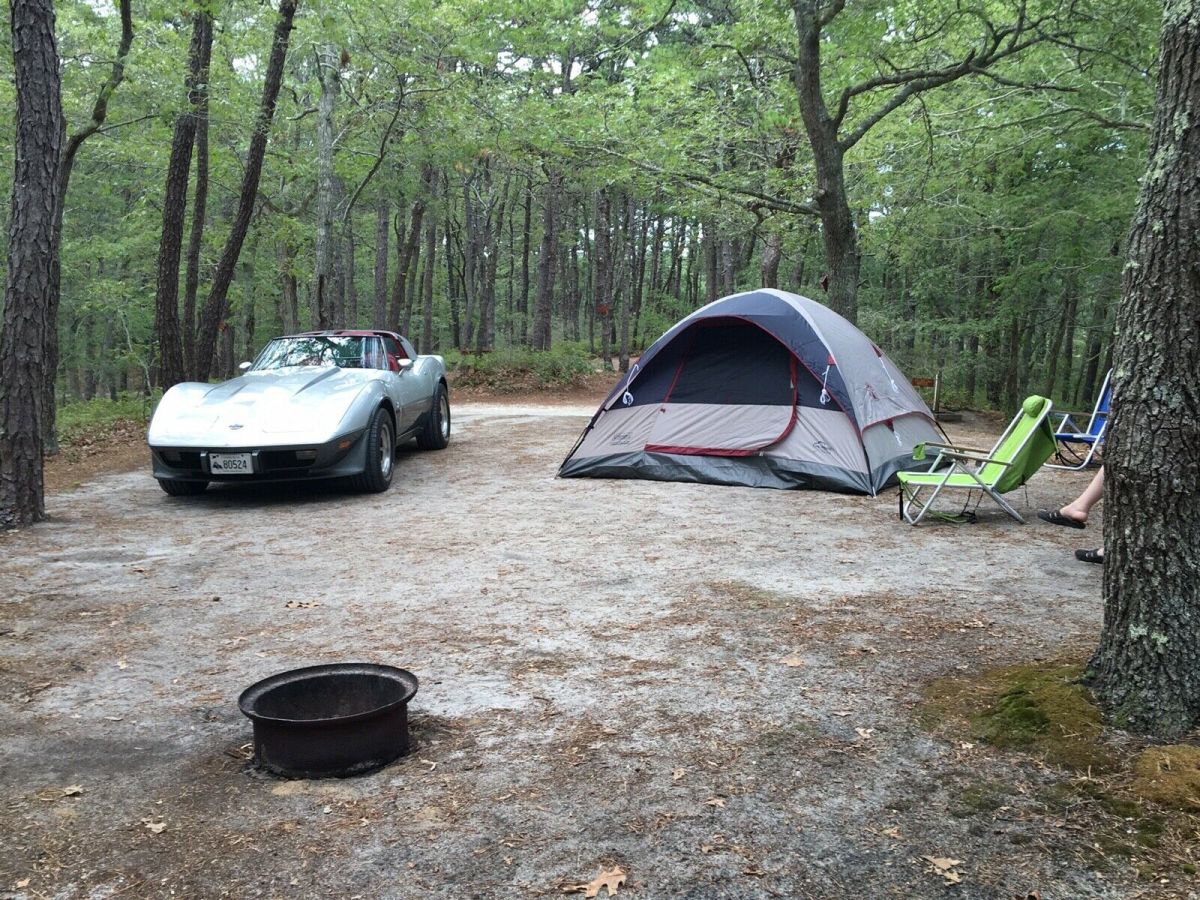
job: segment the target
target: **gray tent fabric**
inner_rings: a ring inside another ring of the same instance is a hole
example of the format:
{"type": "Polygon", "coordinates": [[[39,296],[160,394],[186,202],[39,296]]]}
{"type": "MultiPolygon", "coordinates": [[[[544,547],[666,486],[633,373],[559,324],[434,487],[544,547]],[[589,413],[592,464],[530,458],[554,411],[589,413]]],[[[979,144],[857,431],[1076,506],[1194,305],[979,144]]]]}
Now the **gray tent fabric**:
{"type": "Polygon", "coordinates": [[[941,439],[932,413],[904,375],[873,342],[847,320],[812,299],[779,290],[761,289],[721,298],[682,319],[648,349],[603,402],[557,474],[562,477],[622,477],[778,488],[807,488],[873,494],[895,481],[895,473],[928,465],[911,457],[915,445],[941,439]]]}

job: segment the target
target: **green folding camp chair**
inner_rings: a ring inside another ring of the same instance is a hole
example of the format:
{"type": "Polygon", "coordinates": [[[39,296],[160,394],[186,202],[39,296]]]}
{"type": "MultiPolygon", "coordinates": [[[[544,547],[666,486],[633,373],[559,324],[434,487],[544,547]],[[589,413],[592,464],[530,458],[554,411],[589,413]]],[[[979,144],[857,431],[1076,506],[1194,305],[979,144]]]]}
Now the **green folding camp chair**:
{"type": "MultiPolygon", "coordinates": [[[[937,497],[946,489],[962,489],[980,491],[990,497],[1010,516],[1023,523],[1022,517],[1001,495],[1022,485],[1055,453],[1056,443],[1054,433],[1048,418],[1052,407],[1051,400],[1035,395],[1027,399],[990,452],[928,442],[924,447],[938,449],[938,454],[928,471],[919,473],[901,472],[897,474],[900,484],[900,516],[914,526],[928,513],[937,497]],[[921,495],[927,488],[932,490],[923,501],[921,495]]],[[[913,453],[918,458],[924,453],[920,444],[913,453]]]]}

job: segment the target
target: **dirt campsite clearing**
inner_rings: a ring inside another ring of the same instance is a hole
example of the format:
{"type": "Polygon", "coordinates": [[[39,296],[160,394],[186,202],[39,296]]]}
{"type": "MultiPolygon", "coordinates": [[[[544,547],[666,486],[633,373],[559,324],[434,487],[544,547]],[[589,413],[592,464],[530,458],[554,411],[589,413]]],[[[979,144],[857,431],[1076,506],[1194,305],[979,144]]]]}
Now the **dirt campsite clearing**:
{"type": "Polygon", "coordinates": [[[617,897],[1185,897],[1194,886],[1183,870],[1160,872],[1096,839],[1094,809],[1061,797],[1076,778],[1033,754],[1006,751],[933,727],[921,710],[929,684],[998,666],[1086,656],[1101,624],[1100,567],[1076,563],[1071,548],[1098,544],[1098,520],[1084,533],[1049,527],[1032,513],[1075,496],[1090,474],[1043,471],[1015,499],[1029,521],[1023,527],[985,504],[974,525],[898,522],[894,489],[877,498],[635,481],[554,478],[594,405],[466,403],[457,403],[451,447],[440,453],[401,452],[394,487],[383,495],[352,495],[332,486],[216,487],[200,498],[167,498],[143,467],[62,484],[48,499],[49,522],[0,536],[0,891],[15,897],[462,897],[583,896],[607,874],[617,897]],[[303,665],[343,661],[385,662],[412,670],[422,683],[410,707],[414,752],[377,772],[348,780],[286,781],[255,770],[249,760],[250,725],[235,705],[239,691],[266,675],[303,665]]]}

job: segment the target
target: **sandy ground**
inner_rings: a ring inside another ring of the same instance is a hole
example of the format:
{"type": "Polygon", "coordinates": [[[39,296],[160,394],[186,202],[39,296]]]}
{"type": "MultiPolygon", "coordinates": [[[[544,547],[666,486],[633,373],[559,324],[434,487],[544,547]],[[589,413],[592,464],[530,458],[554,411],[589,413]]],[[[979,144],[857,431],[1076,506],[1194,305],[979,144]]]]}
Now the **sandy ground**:
{"type": "Polygon", "coordinates": [[[913,712],[931,678],[1000,664],[1087,653],[1100,626],[1100,567],[1075,563],[1070,549],[1098,543],[1098,534],[1057,529],[1034,520],[1033,510],[1072,498],[1090,475],[1045,471],[1015,498],[1031,521],[1023,526],[984,506],[976,524],[907,526],[896,519],[894,490],[878,498],[631,481],[554,479],[555,471],[594,407],[457,404],[452,445],[440,453],[401,452],[390,492],[357,496],[329,486],[216,488],[200,498],[167,498],[144,468],[98,478],[49,497],[50,522],[0,536],[0,887],[15,897],[553,897],[617,864],[629,874],[618,896],[655,897],[1131,897],[1169,889],[1136,881],[1127,860],[1100,859],[1086,830],[1040,800],[1040,790],[1067,777],[1032,758],[929,735],[913,712]],[[251,729],[236,707],[237,693],[260,677],[297,666],[336,661],[376,661],[410,668],[422,681],[410,708],[415,752],[376,773],[345,781],[284,781],[254,770],[247,760],[251,729]],[[921,857],[955,858],[962,883],[951,887],[921,857]],[[983,783],[1004,801],[979,812],[962,801],[983,783]]]}

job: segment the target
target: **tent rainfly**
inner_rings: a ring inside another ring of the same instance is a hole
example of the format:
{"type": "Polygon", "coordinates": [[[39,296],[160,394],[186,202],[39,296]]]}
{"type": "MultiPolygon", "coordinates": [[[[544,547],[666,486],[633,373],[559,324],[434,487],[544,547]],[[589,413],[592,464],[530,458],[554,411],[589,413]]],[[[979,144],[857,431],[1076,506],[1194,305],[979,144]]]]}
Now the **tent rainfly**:
{"type": "Polygon", "coordinates": [[[916,443],[942,440],[932,413],[901,372],[870,339],[841,316],[812,299],[778,290],[762,289],[723,297],[685,317],[648,348],[599,408],[557,474],[564,477],[618,477],[778,488],[812,488],[874,495],[895,480],[895,472],[928,466],[911,456],[916,443]]]}

